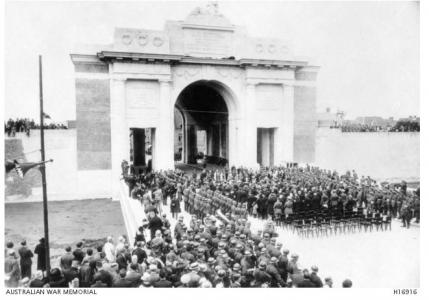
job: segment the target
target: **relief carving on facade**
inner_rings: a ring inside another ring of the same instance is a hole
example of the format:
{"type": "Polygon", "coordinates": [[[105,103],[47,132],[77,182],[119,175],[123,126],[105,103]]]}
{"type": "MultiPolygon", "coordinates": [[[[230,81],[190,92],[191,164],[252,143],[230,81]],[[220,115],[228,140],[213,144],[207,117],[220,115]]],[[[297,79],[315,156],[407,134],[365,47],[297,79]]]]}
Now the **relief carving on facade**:
{"type": "Polygon", "coordinates": [[[174,76],[181,77],[188,79],[192,78],[201,73],[201,66],[195,66],[191,67],[184,67],[174,68],[173,71],[174,76]]]}
{"type": "Polygon", "coordinates": [[[215,67],[217,73],[223,77],[224,78],[231,78],[235,79],[239,78],[242,74],[243,73],[239,70],[233,69],[231,68],[215,67]]]}

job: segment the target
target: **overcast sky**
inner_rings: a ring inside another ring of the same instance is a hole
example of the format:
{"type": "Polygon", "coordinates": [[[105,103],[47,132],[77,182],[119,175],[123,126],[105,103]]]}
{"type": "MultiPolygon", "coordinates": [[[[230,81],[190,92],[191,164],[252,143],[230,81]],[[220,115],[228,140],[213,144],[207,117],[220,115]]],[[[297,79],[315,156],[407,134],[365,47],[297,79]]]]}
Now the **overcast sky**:
{"type": "MultiPolygon", "coordinates": [[[[218,1],[220,10],[234,25],[246,26],[249,36],[282,38],[290,41],[295,55],[311,57],[321,68],[318,79],[318,111],[328,108],[346,110],[346,118],[375,115],[400,117],[419,114],[419,4],[415,2],[256,2],[218,1]]],[[[194,7],[203,5],[207,2],[170,2],[10,2],[6,4],[5,69],[6,106],[5,117],[27,116],[36,118],[38,114],[38,54],[42,54],[44,61],[44,78],[45,110],[56,121],[75,120],[74,70],[69,55],[75,44],[82,43],[108,44],[112,42],[114,27],[129,27],[162,30],[165,20],[183,20],[194,7]]]]}

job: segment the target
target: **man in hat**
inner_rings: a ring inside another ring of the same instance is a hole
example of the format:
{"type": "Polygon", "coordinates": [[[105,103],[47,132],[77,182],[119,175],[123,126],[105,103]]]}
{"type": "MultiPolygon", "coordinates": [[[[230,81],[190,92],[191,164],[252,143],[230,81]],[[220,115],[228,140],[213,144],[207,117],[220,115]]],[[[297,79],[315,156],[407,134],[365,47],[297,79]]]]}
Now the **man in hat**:
{"type": "Polygon", "coordinates": [[[119,272],[119,278],[116,279],[113,283],[113,287],[118,288],[125,288],[132,287],[133,285],[133,283],[125,278],[127,273],[125,269],[121,269],[119,272]]]}
{"type": "Polygon", "coordinates": [[[65,254],[63,254],[60,258],[60,267],[63,273],[65,270],[70,268],[74,259],[74,257],[72,253],[71,252],[71,247],[69,246],[68,245],[65,249],[65,254]]]}
{"type": "Polygon", "coordinates": [[[199,266],[198,263],[194,262],[189,267],[189,272],[183,275],[182,274],[181,280],[184,285],[190,287],[197,287],[201,278],[198,274],[199,270],[199,266]]]}
{"type": "MultiPolygon", "coordinates": [[[[62,270],[64,277],[64,278],[68,285],[73,279],[80,277],[79,276],[79,262],[76,260],[72,260],[70,267],[62,269],[62,270]]],[[[67,265],[62,266],[65,267],[67,267],[67,265]]]]}
{"type": "Polygon", "coordinates": [[[47,271],[46,270],[46,257],[45,252],[46,254],[45,243],[45,239],[43,238],[42,237],[39,241],[39,243],[36,247],[34,253],[38,255],[37,264],[37,270],[47,271]]]}
{"type": "Polygon", "coordinates": [[[185,232],[185,228],[184,219],[183,215],[180,215],[174,229],[174,236],[178,242],[179,241],[182,239],[182,238],[185,232]]]}
{"type": "Polygon", "coordinates": [[[325,283],[323,287],[326,288],[332,288],[333,286],[333,281],[331,277],[326,277],[325,279],[325,283]]]}
{"type": "Polygon", "coordinates": [[[133,263],[131,264],[130,265],[130,269],[127,273],[124,279],[130,282],[132,287],[137,287],[141,284],[141,280],[142,274],[141,275],[138,271],[138,264],[134,263],[133,263]]]}
{"type": "Polygon", "coordinates": [[[342,287],[345,288],[351,288],[352,286],[352,281],[349,279],[345,279],[342,284],[342,287]]]}
{"type": "Polygon", "coordinates": [[[288,274],[288,265],[289,261],[288,258],[289,250],[285,249],[282,252],[281,256],[279,257],[278,266],[279,272],[284,282],[287,282],[288,274]]]}
{"type": "Polygon", "coordinates": [[[149,224],[148,226],[151,232],[151,239],[153,239],[157,230],[162,230],[163,224],[162,220],[159,218],[155,212],[156,211],[150,211],[149,213],[150,219],[149,224]]]}
{"type": "Polygon", "coordinates": [[[137,256],[137,260],[138,264],[142,264],[145,259],[147,258],[147,254],[145,250],[144,251],[145,242],[141,241],[140,241],[136,243],[136,248],[133,250],[132,255],[136,255],[137,256]]]}
{"type": "Polygon", "coordinates": [[[253,275],[255,279],[255,287],[260,287],[264,284],[266,283],[270,283],[271,279],[271,277],[266,271],[266,269],[267,265],[265,261],[261,261],[258,266],[258,268],[256,268],[253,275]]]}
{"type": "Polygon", "coordinates": [[[173,286],[171,281],[167,280],[166,277],[167,276],[166,271],[162,270],[159,273],[160,280],[156,282],[153,283],[153,287],[156,288],[170,288],[173,286]]]}
{"type": "Polygon", "coordinates": [[[16,257],[16,253],[14,249],[9,249],[8,251],[8,255],[5,260],[5,283],[7,287],[18,287],[21,273],[19,265],[18,260],[16,257]]]}
{"type": "Polygon", "coordinates": [[[278,262],[278,258],[274,256],[272,257],[271,257],[270,261],[267,266],[266,271],[271,277],[271,287],[280,287],[278,286],[284,287],[286,286],[286,282],[284,281],[283,280],[279,272],[278,262]]]}
{"type": "Polygon", "coordinates": [[[310,280],[317,288],[321,288],[323,287],[323,283],[321,279],[317,274],[318,270],[318,267],[316,266],[312,266],[311,269],[310,280]]]}
{"type": "Polygon", "coordinates": [[[24,278],[26,277],[31,278],[31,270],[33,253],[32,252],[27,246],[27,244],[25,240],[21,242],[21,246],[18,250],[18,251],[20,258],[21,277],[24,278]]]}
{"type": "Polygon", "coordinates": [[[85,254],[82,249],[83,244],[82,242],[78,242],[76,245],[76,249],[73,252],[74,259],[76,259],[81,264],[85,256],[85,254]]]}
{"type": "Polygon", "coordinates": [[[306,269],[304,269],[303,272],[303,278],[297,282],[297,287],[300,288],[312,288],[316,287],[314,283],[310,280],[310,274],[308,270],[306,269]]]}

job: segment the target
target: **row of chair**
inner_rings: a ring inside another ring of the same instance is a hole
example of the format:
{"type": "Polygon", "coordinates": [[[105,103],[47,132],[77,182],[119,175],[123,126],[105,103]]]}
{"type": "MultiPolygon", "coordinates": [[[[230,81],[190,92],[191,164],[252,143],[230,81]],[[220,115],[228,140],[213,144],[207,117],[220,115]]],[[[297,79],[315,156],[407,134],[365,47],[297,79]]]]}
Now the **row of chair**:
{"type": "Polygon", "coordinates": [[[328,236],[328,234],[337,234],[349,232],[363,231],[384,230],[391,230],[392,217],[388,215],[382,215],[378,213],[365,215],[361,212],[354,212],[344,213],[343,215],[327,214],[318,214],[308,215],[304,217],[300,216],[289,216],[281,224],[282,228],[290,229],[293,233],[297,233],[300,237],[328,236]]]}

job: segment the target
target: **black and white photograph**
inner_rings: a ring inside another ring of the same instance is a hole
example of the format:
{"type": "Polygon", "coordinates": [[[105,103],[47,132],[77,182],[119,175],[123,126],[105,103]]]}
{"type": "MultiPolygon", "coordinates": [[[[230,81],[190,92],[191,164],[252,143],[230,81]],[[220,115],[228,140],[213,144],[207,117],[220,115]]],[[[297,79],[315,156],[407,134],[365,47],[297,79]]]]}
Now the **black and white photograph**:
{"type": "MultiPolygon", "coordinates": [[[[376,288],[386,297],[423,296],[423,241],[421,231],[420,186],[422,169],[420,143],[421,99],[421,1],[4,1],[3,100],[4,178],[2,184],[4,219],[4,295],[48,294],[109,296],[107,288],[131,288],[115,295],[146,297],[145,291],[132,288],[267,288],[269,297],[291,297],[273,288],[331,288],[347,298],[376,288]]],[[[310,295],[325,298],[333,291],[324,290],[310,295]]],[[[151,295],[168,295],[151,289],[151,295]]]]}

